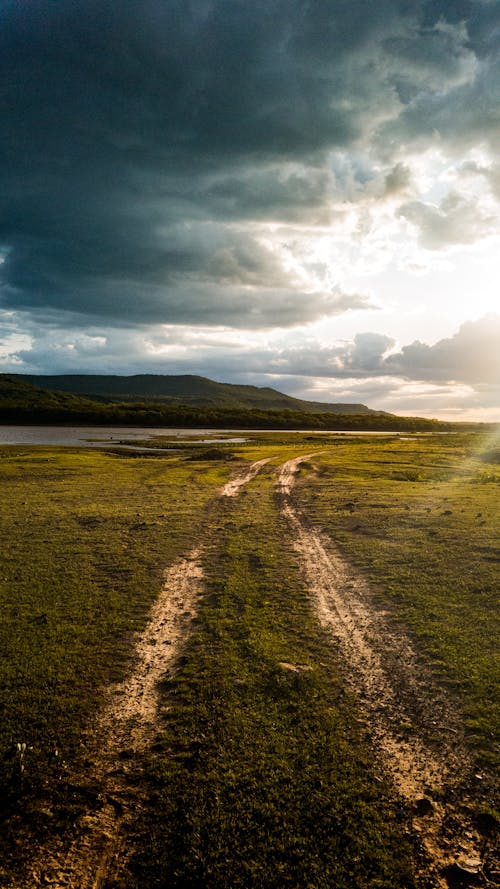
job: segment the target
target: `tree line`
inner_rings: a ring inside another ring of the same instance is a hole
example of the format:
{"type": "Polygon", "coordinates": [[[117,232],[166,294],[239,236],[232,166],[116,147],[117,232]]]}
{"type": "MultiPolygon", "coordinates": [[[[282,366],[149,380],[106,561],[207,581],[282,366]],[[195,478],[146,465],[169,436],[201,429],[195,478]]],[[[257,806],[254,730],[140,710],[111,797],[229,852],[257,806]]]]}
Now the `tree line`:
{"type": "Polygon", "coordinates": [[[126,403],[101,403],[63,393],[45,393],[48,397],[35,403],[18,399],[15,404],[11,398],[0,396],[0,424],[48,424],[133,425],[151,427],[173,427],[244,428],[291,430],[305,429],[332,431],[411,431],[418,432],[441,431],[462,431],[466,428],[484,430],[487,424],[469,424],[444,422],[433,419],[414,417],[404,417],[383,413],[358,414],[311,413],[286,409],[231,408],[214,406],[170,405],[144,402],[126,403]]]}

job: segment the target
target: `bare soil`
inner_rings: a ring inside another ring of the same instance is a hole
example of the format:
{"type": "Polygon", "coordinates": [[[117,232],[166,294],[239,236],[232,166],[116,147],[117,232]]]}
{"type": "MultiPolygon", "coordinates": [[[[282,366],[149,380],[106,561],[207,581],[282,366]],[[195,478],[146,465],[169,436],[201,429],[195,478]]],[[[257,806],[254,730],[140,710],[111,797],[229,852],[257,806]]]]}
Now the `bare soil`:
{"type": "Polygon", "coordinates": [[[281,468],[276,487],[282,498],[282,512],[287,518],[316,614],[341,655],[348,683],[357,696],[369,739],[376,750],[383,771],[413,813],[412,828],[420,839],[425,861],[426,886],[445,887],[471,884],[487,885],[483,869],[491,850],[464,813],[470,802],[471,789],[482,777],[474,774],[474,759],[467,747],[463,725],[457,708],[420,659],[409,637],[376,606],[368,582],[352,568],[331,539],[316,529],[311,529],[290,498],[296,475],[302,462],[311,459],[311,454],[286,462],[281,468]]]}
{"type": "Polygon", "coordinates": [[[234,478],[224,485],[220,494],[225,497],[233,497],[237,496],[241,488],[253,479],[266,464],[269,463],[271,458],[267,458],[256,462],[251,465],[245,474],[234,478]]]}

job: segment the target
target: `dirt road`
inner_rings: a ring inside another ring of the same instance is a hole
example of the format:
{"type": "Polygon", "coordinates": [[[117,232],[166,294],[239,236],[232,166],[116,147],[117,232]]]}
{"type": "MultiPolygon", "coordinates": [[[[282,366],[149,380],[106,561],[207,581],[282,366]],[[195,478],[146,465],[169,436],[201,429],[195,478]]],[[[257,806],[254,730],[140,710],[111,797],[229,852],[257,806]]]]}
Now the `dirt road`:
{"type": "MultiPolygon", "coordinates": [[[[71,841],[54,839],[50,846],[39,849],[32,864],[29,881],[14,889],[34,889],[41,886],[50,886],[65,889],[99,889],[123,873],[134,850],[126,840],[131,823],[144,803],[140,783],[137,779],[141,756],[154,741],[161,726],[158,683],[173,671],[192,631],[203,592],[202,548],[197,547],[165,571],[162,589],[150,612],[148,625],[136,642],[130,674],[123,682],[110,688],[107,702],[98,716],[88,744],[88,753],[92,763],[88,773],[74,776],[74,781],[93,788],[88,812],[78,820],[71,841]]],[[[268,460],[261,460],[251,465],[248,470],[232,479],[218,494],[222,497],[236,497],[247,482],[255,477],[268,460]]]]}
{"type": "Polygon", "coordinates": [[[422,840],[436,886],[448,887],[449,883],[442,875],[445,870],[472,876],[480,871],[479,836],[461,813],[462,789],[471,774],[473,761],[466,747],[461,720],[450,700],[422,664],[409,638],[387,620],[387,616],[375,607],[369,587],[362,577],[349,565],[331,540],[317,530],[310,528],[291,499],[294,480],[302,462],[312,459],[310,454],[287,462],[281,467],[276,487],[282,498],[282,511],[288,521],[314,608],[319,620],[341,653],[348,682],[357,696],[370,736],[384,769],[397,791],[414,808],[413,827],[422,840]]]}
{"type": "MultiPolygon", "coordinates": [[[[369,586],[343,557],[330,538],[310,526],[293,501],[294,482],[300,465],[315,458],[309,453],[286,462],[278,471],[276,489],[281,510],[286,519],[315,613],[342,658],[346,681],[357,697],[367,733],[383,770],[413,813],[413,830],[421,839],[428,888],[450,889],[446,871],[473,878],[481,870],[479,836],[463,815],[463,787],[473,768],[460,719],[450,700],[422,664],[409,638],[375,606],[369,586]]],[[[71,889],[100,889],[121,877],[134,850],[130,845],[131,826],[145,802],[140,778],[141,757],[154,743],[161,726],[158,683],[174,670],[190,636],[203,593],[202,548],[197,547],[165,571],[163,588],[151,611],[146,629],[137,640],[130,673],[123,683],[110,689],[107,704],[98,716],[88,746],[89,772],[73,779],[93,788],[88,809],[75,826],[72,838],[56,840],[35,855],[29,880],[22,886],[11,885],[8,889],[37,889],[43,885],[71,889]]],[[[268,459],[255,463],[220,489],[219,497],[236,497],[267,463],[268,459]]]]}
{"type": "Polygon", "coordinates": [[[225,497],[232,497],[237,496],[241,488],[250,482],[259,472],[265,465],[269,463],[272,458],[267,458],[256,462],[251,465],[246,473],[236,477],[225,484],[220,494],[225,497]]]}

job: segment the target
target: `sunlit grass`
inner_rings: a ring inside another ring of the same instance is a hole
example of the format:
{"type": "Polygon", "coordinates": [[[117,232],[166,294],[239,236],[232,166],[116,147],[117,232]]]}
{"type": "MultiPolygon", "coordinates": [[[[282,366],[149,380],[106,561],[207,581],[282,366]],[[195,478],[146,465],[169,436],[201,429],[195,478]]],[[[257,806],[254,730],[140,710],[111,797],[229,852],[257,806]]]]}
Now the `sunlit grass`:
{"type": "Polygon", "coordinates": [[[2,481],[0,597],[3,619],[0,630],[1,782],[4,827],[0,848],[5,867],[14,866],[25,838],[61,831],[82,811],[83,801],[66,781],[67,770],[82,754],[81,740],[107,685],[124,676],[135,638],[161,585],[163,569],[201,540],[208,546],[205,567],[208,593],[194,638],[176,677],[165,685],[168,712],[163,738],[149,764],[151,816],[139,836],[146,854],[136,856],[130,887],[233,886],[400,889],[413,887],[411,851],[404,837],[406,813],[391,802],[389,789],[373,779],[373,763],[357,719],[355,701],[344,691],[334,649],[326,643],[312,614],[295,554],[273,497],[276,466],[299,454],[314,453],[298,475],[294,498],[308,520],[324,528],[372,582],[379,603],[411,631],[422,654],[459,703],[481,765],[494,763],[494,738],[498,728],[496,597],[499,565],[498,442],[471,435],[364,439],[263,433],[242,445],[221,446],[221,458],[194,448],[155,457],[55,449],[1,448],[0,475],[2,481]],[[235,500],[218,501],[214,495],[240,465],[268,457],[270,462],[235,500]],[[295,673],[282,664],[312,667],[295,673]]]}
{"type": "Polygon", "coordinates": [[[380,602],[391,604],[394,616],[405,623],[415,635],[437,674],[449,685],[460,702],[471,741],[483,762],[497,762],[496,748],[500,724],[498,697],[499,671],[497,602],[500,560],[499,462],[485,463],[482,455],[491,453],[491,442],[477,441],[474,436],[453,436],[414,440],[362,441],[343,442],[320,457],[320,474],[302,476],[297,497],[309,518],[323,526],[349,557],[375,583],[380,602]]]}
{"type": "Polygon", "coordinates": [[[17,805],[16,800],[59,775],[62,763],[70,761],[80,752],[81,732],[98,703],[104,684],[122,677],[130,652],[132,633],[143,626],[148,608],[162,584],[162,570],[189,546],[202,525],[205,506],[227,473],[222,465],[199,467],[179,457],[133,459],[88,451],[4,448],[0,452],[0,473],[3,494],[0,518],[1,559],[0,576],[0,643],[2,654],[0,661],[0,755],[3,765],[0,777],[3,805],[17,805]],[[22,776],[16,751],[18,743],[26,744],[22,776]]]}
{"type": "Polygon", "coordinates": [[[160,751],[152,758],[150,776],[154,802],[134,865],[135,876],[130,887],[199,887],[227,889],[250,886],[353,889],[357,887],[395,889],[413,886],[411,853],[400,811],[391,802],[388,787],[373,778],[373,767],[357,721],[355,705],[342,686],[334,651],[324,638],[312,614],[288,537],[265,476],[251,483],[238,501],[220,506],[217,537],[206,561],[207,597],[199,618],[199,627],[179,671],[166,685],[167,718],[160,751]]]}

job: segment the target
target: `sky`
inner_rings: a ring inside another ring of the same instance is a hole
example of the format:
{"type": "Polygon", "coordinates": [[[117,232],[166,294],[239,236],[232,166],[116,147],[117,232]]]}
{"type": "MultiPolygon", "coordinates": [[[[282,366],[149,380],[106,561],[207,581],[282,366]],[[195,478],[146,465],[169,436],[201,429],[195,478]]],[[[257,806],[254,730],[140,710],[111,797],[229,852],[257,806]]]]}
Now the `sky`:
{"type": "Polygon", "coordinates": [[[0,0],[0,373],[194,373],[226,382],[271,386],[295,396],[319,401],[362,402],[375,409],[439,418],[500,421],[500,2],[491,0],[188,0],[0,0]]]}

